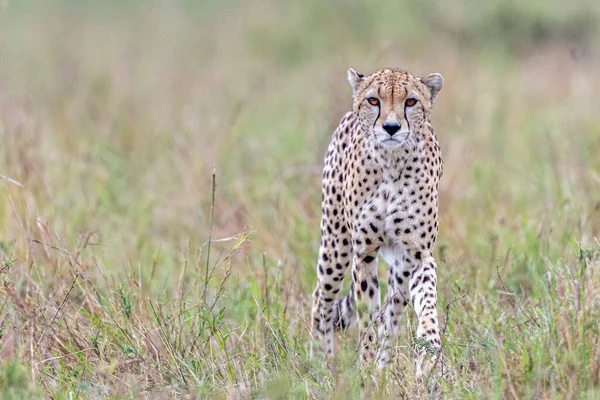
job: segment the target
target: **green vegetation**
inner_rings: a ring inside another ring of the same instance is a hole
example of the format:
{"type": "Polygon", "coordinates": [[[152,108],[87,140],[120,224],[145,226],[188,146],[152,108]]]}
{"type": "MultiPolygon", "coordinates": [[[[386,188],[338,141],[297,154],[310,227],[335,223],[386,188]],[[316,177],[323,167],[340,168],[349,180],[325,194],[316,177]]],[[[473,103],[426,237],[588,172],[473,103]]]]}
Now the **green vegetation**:
{"type": "Polygon", "coordinates": [[[600,92],[600,6],[597,1],[561,2],[555,0],[470,2],[306,1],[125,2],[57,1],[52,4],[0,0],[0,396],[4,398],[340,398],[425,398],[439,394],[448,399],[513,398],[598,398],[600,394],[600,92]],[[338,337],[337,359],[326,362],[309,337],[308,326],[319,235],[321,165],[331,132],[351,103],[345,75],[348,67],[367,73],[385,66],[399,66],[420,74],[442,72],[446,83],[437,101],[433,119],[446,160],[441,189],[441,230],[436,252],[445,363],[442,376],[434,376],[427,389],[415,381],[411,357],[414,317],[409,309],[398,342],[397,363],[380,376],[360,378],[354,330],[338,337]]]}

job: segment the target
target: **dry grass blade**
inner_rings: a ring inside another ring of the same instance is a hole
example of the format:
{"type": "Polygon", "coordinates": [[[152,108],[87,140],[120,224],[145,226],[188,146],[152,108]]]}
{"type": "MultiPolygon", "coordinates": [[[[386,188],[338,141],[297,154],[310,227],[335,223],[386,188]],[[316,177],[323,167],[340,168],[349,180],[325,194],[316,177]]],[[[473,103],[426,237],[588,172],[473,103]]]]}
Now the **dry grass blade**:
{"type": "MultiPolygon", "coordinates": [[[[71,293],[75,287],[79,278],[79,273],[76,273],[70,286],[62,301],[57,310],[42,332],[42,333],[35,345],[35,351],[38,351],[42,342],[45,337],[47,332],[52,326],[59,314],[64,308],[69,297],[71,293]]],[[[42,354],[46,352],[44,351],[42,354]]]]}

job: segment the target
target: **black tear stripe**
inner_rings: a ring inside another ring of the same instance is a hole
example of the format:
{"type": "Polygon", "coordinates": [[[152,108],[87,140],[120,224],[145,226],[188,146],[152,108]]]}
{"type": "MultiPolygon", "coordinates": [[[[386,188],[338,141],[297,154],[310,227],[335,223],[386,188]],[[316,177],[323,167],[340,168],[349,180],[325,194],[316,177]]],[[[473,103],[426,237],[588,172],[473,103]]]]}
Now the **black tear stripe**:
{"type": "MultiPolygon", "coordinates": [[[[376,118],[374,122],[372,127],[375,128],[375,126],[377,122],[380,117],[381,107],[381,101],[379,101],[378,109],[378,113],[376,118]]],[[[377,95],[379,99],[380,96],[380,91],[378,88],[377,95]]]]}
{"type": "MultiPolygon", "coordinates": [[[[404,111],[404,118],[407,123],[407,124],[409,131],[409,135],[411,132],[411,128],[410,123],[407,117],[407,107],[405,104],[404,111]]],[[[422,106],[421,104],[421,108],[423,108],[422,106]]]]}

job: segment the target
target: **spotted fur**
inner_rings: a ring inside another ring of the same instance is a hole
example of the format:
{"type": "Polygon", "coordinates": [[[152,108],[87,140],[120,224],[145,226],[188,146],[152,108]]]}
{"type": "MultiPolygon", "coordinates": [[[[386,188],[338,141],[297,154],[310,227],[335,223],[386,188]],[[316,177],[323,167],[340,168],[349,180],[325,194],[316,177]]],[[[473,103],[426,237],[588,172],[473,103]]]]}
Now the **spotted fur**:
{"type": "Polygon", "coordinates": [[[437,311],[436,264],[432,254],[438,231],[438,184],[443,172],[441,152],[430,121],[431,106],[443,83],[443,78],[437,73],[418,79],[405,70],[385,69],[366,77],[350,69],[347,76],[353,91],[353,109],[344,116],[334,133],[326,154],[323,174],[321,240],[317,266],[318,284],[313,294],[312,329],[328,355],[334,355],[334,329],[345,329],[359,322],[360,344],[363,363],[376,360],[381,369],[389,360],[389,348],[399,329],[400,316],[408,304],[412,304],[418,318],[417,336],[425,345],[417,346],[416,353],[417,374],[423,374],[423,362],[428,349],[437,354],[440,348],[440,336],[437,311]],[[378,254],[388,263],[388,288],[382,309],[377,271],[378,254]],[[344,274],[352,264],[352,288],[347,296],[339,298],[344,274]]]}

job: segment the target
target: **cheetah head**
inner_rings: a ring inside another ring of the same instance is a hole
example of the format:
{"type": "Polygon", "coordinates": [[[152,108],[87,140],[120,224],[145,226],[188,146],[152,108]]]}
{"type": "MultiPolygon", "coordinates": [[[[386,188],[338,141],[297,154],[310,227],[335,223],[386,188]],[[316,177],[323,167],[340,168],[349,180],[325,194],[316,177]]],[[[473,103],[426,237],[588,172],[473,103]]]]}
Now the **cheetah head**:
{"type": "Polygon", "coordinates": [[[444,84],[441,74],[435,73],[422,78],[415,77],[406,71],[398,69],[386,69],[378,71],[369,76],[365,76],[349,68],[348,73],[348,79],[353,91],[353,111],[358,117],[359,124],[364,135],[363,139],[369,147],[377,151],[393,151],[397,149],[415,146],[421,140],[423,133],[423,127],[429,122],[432,103],[444,84]]]}

